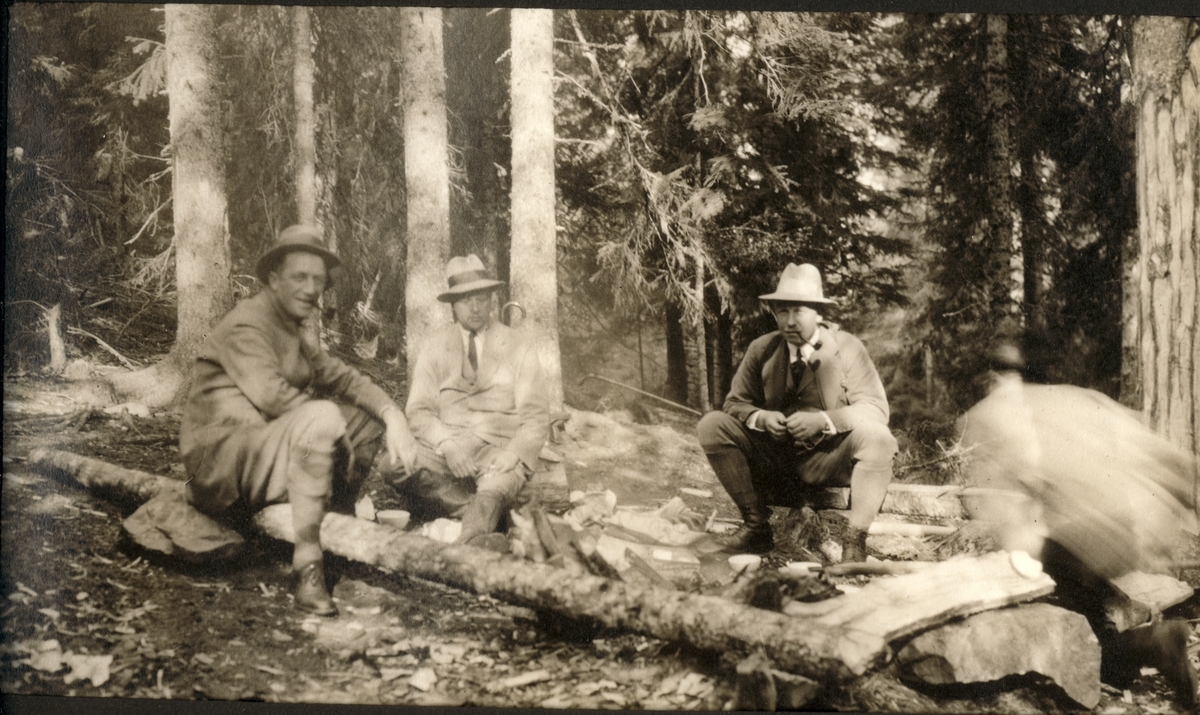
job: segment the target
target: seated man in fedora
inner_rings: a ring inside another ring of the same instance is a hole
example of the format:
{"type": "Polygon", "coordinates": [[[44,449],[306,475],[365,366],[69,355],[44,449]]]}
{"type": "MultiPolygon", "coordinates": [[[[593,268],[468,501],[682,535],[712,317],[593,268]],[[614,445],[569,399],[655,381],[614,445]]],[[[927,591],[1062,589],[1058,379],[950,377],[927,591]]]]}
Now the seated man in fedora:
{"type": "Polygon", "coordinates": [[[698,424],[699,441],[716,475],[741,512],[745,523],[735,534],[718,539],[727,551],[761,553],[774,547],[768,505],[799,506],[806,488],[850,485],[849,523],[842,536],[843,561],[865,561],[866,531],[879,512],[892,476],[892,460],[898,444],[887,427],[889,411],[881,380],[861,341],[824,320],[817,311],[835,302],[824,297],[818,268],[810,264],[787,264],[775,292],[759,297],[770,305],[779,329],[754,340],[748,347],[724,403],[724,411],[707,413],[698,424]]]}
{"type": "Polygon", "coordinates": [[[267,504],[290,502],[296,538],[292,566],[297,575],[295,605],[325,616],[337,612],[325,585],[319,529],[329,507],[350,511],[383,438],[387,452],[381,466],[385,471],[414,464],[417,447],[400,407],[381,389],[357,371],[326,353],[304,328],[327,285],[328,273],[340,260],[325,248],[321,231],[314,226],[295,225],[282,230],[275,244],[257,262],[256,273],[264,289],[236,305],[214,328],[200,349],[182,419],[180,445],[187,475],[187,500],[212,516],[246,516],[267,504]]]}
{"type": "Polygon", "coordinates": [[[406,413],[419,445],[416,473],[411,470],[395,486],[409,500],[415,516],[426,519],[444,516],[463,519],[459,542],[503,552],[508,550],[507,539],[496,530],[535,467],[549,430],[549,398],[535,345],[497,319],[496,291],[503,283],[488,276],[480,259],[473,255],[451,258],[446,268],[449,289],[437,297],[451,306],[454,323],[432,333],[421,346],[412,370],[406,413]]]}

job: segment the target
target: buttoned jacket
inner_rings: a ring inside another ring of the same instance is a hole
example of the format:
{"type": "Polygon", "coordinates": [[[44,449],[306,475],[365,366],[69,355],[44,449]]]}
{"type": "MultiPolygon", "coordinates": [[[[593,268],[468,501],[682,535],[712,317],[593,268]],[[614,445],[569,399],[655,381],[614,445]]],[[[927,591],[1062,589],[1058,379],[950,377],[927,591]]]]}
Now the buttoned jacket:
{"type": "Polygon", "coordinates": [[[782,333],[774,331],[755,340],[749,345],[733,380],[723,410],[744,422],[756,411],[767,410],[790,414],[801,409],[824,410],[839,433],[852,430],[866,421],[888,424],[889,410],[884,388],[874,365],[861,341],[856,337],[840,330],[836,324],[822,322],[818,327],[818,346],[809,359],[810,369],[804,370],[799,385],[795,385],[790,375],[788,347],[782,333]],[[807,388],[815,379],[820,404],[797,407],[793,402],[796,392],[807,388]]]}
{"type": "Polygon", "coordinates": [[[532,471],[549,432],[549,399],[544,376],[534,343],[515,330],[498,321],[480,333],[482,348],[478,357],[478,368],[473,381],[464,376],[464,340],[461,328],[455,323],[438,330],[425,341],[412,370],[406,412],[414,437],[435,448],[447,439],[469,435],[514,452],[532,471]]]}
{"type": "Polygon", "coordinates": [[[303,338],[299,322],[280,310],[267,291],[263,291],[240,302],[217,325],[203,343],[194,366],[191,385],[181,424],[180,448],[187,464],[189,453],[198,448],[210,447],[241,427],[264,424],[312,399],[333,398],[356,405],[379,418],[387,406],[396,404],[385,392],[358,371],[303,338]]]}

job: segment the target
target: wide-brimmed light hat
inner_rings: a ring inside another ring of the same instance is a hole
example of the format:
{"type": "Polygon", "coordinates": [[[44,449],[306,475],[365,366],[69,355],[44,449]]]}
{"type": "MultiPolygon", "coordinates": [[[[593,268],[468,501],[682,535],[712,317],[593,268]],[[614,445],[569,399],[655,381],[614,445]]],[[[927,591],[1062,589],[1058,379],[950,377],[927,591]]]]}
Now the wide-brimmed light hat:
{"type": "Polygon", "coordinates": [[[464,257],[460,256],[451,257],[445,269],[448,286],[448,290],[439,295],[437,299],[442,302],[452,302],[462,295],[503,285],[503,281],[492,279],[488,274],[481,260],[474,254],[470,254],[464,257]]]}
{"type": "Polygon", "coordinates": [[[324,261],[328,271],[340,265],[341,261],[337,256],[326,248],[322,230],[316,226],[301,224],[296,224],[282,230],[273,246],[257,260],[255,274],[264,285],[268,282],[268,274],[277,264],[282,255],[295,251],[301,251],[319,255],[324,261]]]}
{"type": "Polygon", "coordinates": [[[797,265],[790,262],[783,271],[779,279],[776,290],[772,293],[758,296],[763,301],[784,301],[820,304],[836,304],[835,300],[824,298],[820,272],[813,264],[805,264],[797,265]]]}

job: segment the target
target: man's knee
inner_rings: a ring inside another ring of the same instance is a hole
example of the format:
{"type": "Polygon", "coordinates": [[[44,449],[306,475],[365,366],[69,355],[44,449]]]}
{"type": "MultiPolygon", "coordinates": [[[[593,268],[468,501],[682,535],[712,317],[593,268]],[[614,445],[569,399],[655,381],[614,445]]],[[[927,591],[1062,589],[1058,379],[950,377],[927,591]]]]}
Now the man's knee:
{"type": "Polygon", "coordinates": [[[708,453],[739,447],[739,443],[736,438],[740,431],[742,426],[737,418],[723,411],[710,411],[702,417],[697,426],[698,439],[703,450],[708,453]]]}
{"type": "Polygon", "coordinates": [[[477,493],[491,492],[501,494],[508,499],[514,499],[520,492],[528,480],[522,472],[520,464],[516,469],[500,472],[488,472],[476,479],[477,493]]]}
{"type": "Polygon", "coordinates": [[[898,443],[894,436],[886,425],[874,422],[869,422],[856,426],[849,434],[848,438],[855,459],[869,461],[875,463],[889,463],[898,450],[898,443]]]}
{"type": "Polygon", "coordinates": [[[340,408],[336,403],[326,400],[312,400],[295,408],[293,418],[301,431],[312,439],[326,440],[331,444],[345,434],[347,425],[346,420],[340,408]]]}

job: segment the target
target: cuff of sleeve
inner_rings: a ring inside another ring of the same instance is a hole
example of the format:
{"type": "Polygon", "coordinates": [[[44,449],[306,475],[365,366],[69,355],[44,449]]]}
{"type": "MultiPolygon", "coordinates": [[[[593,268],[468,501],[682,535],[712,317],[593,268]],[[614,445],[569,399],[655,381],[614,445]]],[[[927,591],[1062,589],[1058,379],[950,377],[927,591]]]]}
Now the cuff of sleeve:
{"type": "Polygon", "coordinates": [[[762,411],[763,410],[756,410],[746,419],[745,423],[748,428],[754,431],[763,431],[763,429],[758,426],[758,418],[762,411]]]}
{"type": "Polygon", "coordinates": [[[829,416],[826,412],[823,411],[820,413],[825,420],[826,426],[823,432],[824,434],[833,435],[838,433],[838,430],[829,416]]]}

